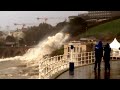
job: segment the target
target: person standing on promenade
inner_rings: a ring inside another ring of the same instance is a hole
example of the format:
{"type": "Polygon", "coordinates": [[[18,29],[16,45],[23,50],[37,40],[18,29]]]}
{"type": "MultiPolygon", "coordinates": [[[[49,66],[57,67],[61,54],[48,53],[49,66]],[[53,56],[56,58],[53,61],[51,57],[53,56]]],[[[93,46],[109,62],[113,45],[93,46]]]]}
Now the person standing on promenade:
{"type": "Polygon", "coordinates": [[[99,41],[97,45],[95,45],[95,64],[94,69],[96,72],[97,65],[98,67],[98,71],[100,71],[101,60],[103,56],[103,50],[102,41],[99,41]]]}
{"type": "Polygon", "coordinates": [[[107,71],[107,68],[110,72],[110,57],[111,49],[108,43],[107,43],[104,48],[104,56],[103,57],[105,65],[105,71],[107,71]]]}

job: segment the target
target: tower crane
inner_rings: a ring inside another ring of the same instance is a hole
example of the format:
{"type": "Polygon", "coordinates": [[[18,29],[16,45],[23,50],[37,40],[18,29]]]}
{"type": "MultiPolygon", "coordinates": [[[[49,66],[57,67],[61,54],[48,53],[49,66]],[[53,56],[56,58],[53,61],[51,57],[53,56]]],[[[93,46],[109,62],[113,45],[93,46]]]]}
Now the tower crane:
{"type": "MultiPolygon", "coordinates": [[[[24,29],[26,28],[24,27],[29,28],[25,26],[29,25],[33,25],[34,27],[35,23],[24,23],[22,24],[14,23],[15,26],[20,25],[22,25],[22,29],[24,29]]],[[[17,27],[17,29],[18,29],[18,28],[17,27]]]]}
{"type": "Polygon", "coordinates": [[[38,16],[37,20],[43,19],[45,22],[46,23],[48,19],[65,19],[66,21],[66,17],[53,17],[45,18],[47,17],[43,18],[39,18],[38,16]]]}
{"type": "Polygon", "coordinates": [[[26,24],[22,24],[14,23],[15,26],[20,25],[22,25],[22,29],[25,29],[23,28],[27,25],[26,24]]]}
{"type": "Polygon", "coordinates": [[[48,19],[49,18],[39,18],[38,16],[37,20],[43,19],[45,22],[46,23],[48,19]]]}

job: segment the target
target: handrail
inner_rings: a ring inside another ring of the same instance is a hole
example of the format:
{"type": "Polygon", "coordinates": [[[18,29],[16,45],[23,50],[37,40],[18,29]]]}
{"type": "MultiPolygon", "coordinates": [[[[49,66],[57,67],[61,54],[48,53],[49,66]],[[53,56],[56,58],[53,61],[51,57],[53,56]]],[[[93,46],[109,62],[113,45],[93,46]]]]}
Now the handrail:
{"type": "MultiPolygon", "coordinates": [[[[62,70],[59,68],[63,67],[63,69],[68,68],[69,63],[67,62],[69,62],[68,58],[69,60],[68,55],[61,55],[57,56],[51,57],[51,59],[50,59],[42,60],[44,61],[40,63],[41,65],[40,64],[41,70],[39,70],[39,74],[42,74],[38,77],[41,78],[48,78],[53,75],[50,74],[54,74],[60,70],[62,70]],[[57,58],[55,57],[60,58],[58,62],[58,60],[54,61],[56,60],[52,60],[52,58],[57,58]],[[67,65],[66,66],[66,67],[63,66],[67,65]],[[58,69],[57,70],[57,71],[54,70],[58,69]],[[51,68],[48,68],[49,67],[51,68]]],[[[73,53],[73,59],[76,59],[74,60],[75,66],[78,66],[85,65],[85,63],[83,64],[83,62],[81,61],[84,61],[84,62],[86,61],[81,59],[85,59],[86,57],[86,53],[88,56],[87,57],[90,56],[91,56],[91,58],[92,59],[90,60],[95,59],[93,58],[92,58],[94,52],[84,52],[79,54],[73,53]],[[82,62],[81,64],[80,62],[81,62],[82,62]],[[80,57],[79,56],[80,54],[80,57]],[[80,61],[79,60],[80,58],[80,61]]],[[[91,62],[92,64],[94,61],[94,60],[93,61],[93,62],[91,60],[91,62]]],[[[90,63],[89,61],[88,64],[90,63]]]]}
{"type": "MultiPolygon", "coordinates": [[[[39,59],[39,63],[36,64],[40,67],[38,68],[39,74],[39,79],[48,79],[58,72],[65,69],[68,69],[69,67],[70,58],[67,56],[71,56],[69,55],[60,55],[56,56],[44,59],[43,57],[40,61],[39,59]]],[[[77,53],[73,53],[72,56],[74,58],[72,58],[75,64],[73,65],[78,66],[80,66],[92,64],[95,62],[95,55],[94,51],[90,51],[92,52],[85,52],[77,53]]],[[[113,54],[111,54],[111,59],[113,56],[113,54]]],[[[118,59],[116,58],[115,58],[116,60],[118,59]]]]}

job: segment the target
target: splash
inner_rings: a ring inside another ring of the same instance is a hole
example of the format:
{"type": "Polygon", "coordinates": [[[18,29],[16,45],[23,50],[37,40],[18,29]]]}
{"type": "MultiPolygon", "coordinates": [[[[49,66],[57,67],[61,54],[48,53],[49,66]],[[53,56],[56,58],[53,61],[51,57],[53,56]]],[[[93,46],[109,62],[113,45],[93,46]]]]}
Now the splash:
{"type": "Polygon", "coordinates": [[[17,37],[17,40],[19,40],[25,37],[25,34],[21,31],[17,32],[14,32],[13,35],[16,39],[17,37]]]}
{"type": "Polygon", "coordinates": [[[57,33],[55,36],[49,37],[45,40],[41,42],[35,47],[28,50],[26,54],[24,54],[23,59],[26,60],[36,60],[41,59],[44,55],[49,54],[53,51],[60,48],[63,44],[68,38],[70,36],[66,35],[62,34],[64,33],[57,33]]]}
{"type": "Polygon", "coordinates": [[[42,41],[37,45],[33,48],[31,48],[22,56],[17,56],[9,58],[1,59],[0,60],[0,61],[11,60],[24,60],[28,61],[35,60],[40,60],[44,55],[52,53],[52,51],[53,51],[60,48],[63,44],[69,37],[69,35],[67,35],[61,32],[57,33],[55,36],[51,36],[50,38],[50,36],[46,39],[45,39],[42,41]]]}

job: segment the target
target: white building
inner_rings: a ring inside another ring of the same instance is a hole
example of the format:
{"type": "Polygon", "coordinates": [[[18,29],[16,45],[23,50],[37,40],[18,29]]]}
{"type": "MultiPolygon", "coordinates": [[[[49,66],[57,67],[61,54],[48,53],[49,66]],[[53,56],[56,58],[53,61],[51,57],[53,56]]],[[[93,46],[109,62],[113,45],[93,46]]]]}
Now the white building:
{"type": "Polygon", "coordinates": [[[74,53],[79,54],[81,52],[92,51],[93,50],[93,46],[92,43],[85,42],[77,41],[72,41],[70,42],[65,44],[64,45],[64,55],[70,55],[71,51],[71,42],[73,46],[74,46],[73,50],[73,54],[76,54],[74,53]]]}

